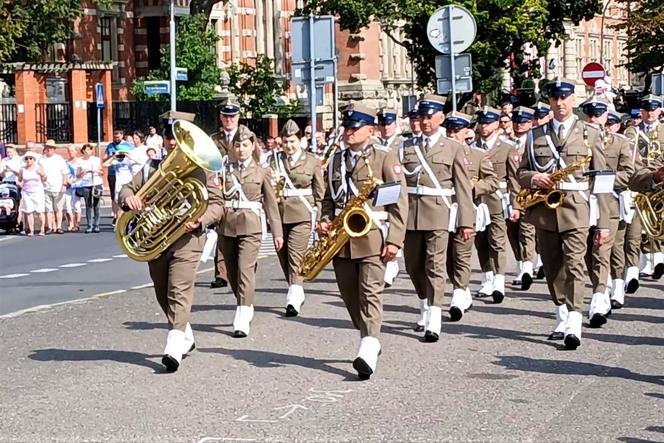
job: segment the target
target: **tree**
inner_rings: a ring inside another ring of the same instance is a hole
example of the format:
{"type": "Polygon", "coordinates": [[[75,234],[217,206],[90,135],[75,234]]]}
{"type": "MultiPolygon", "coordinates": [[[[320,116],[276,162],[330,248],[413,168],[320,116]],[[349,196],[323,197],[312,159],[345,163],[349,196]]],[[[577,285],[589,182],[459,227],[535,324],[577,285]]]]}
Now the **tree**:
{"type": "MultiPolygon", "coordinates": [[[[620,0],[629,11],[627,19],[614,28],[625,31],[627,35],[626,51],[629,55],[628,61],[625,65],[630,71],[646,75],[655,72],[662,72],[664,68],[664,5],[661,0],[620,0]]],[[[646,89],[649,88],[650,77],[646,76],[646,89]]]]}
{"type": "Polygon", "coordinates": [[[243,110],[250,110],[252,118],[258,118],[268,114],[277,114],[288,117],[296,113],[299,109],[299,104],[296,100],[285,104],[279,103],[279,97],[284,96],[288,86],[286,81],[278,79],[274,74],[273,60],[263,55],[258,55],[255,64],[242,63],[231,65],[227,72],[230,80],[229,90],[237,99],[243,110]]]}
{"type": "MultiPolygon", "coordinates": [[[[187,68],[188,72],[188,81],[177,81],[177,96],[179,100],[189,101],[208,100],[212,99],[215,94],[215,88],[219,83],[221,71],[217,66],[216,56],[212,50],[219,39],[214,30],[207,28],[207,20],[203,15],[183,17],[180,21],[176,38],[176,67],[187,68]]],[[[161,51],[161,68],[150,72],[147,78],[137,80],[132,87],[132,93],[140,100],[165,100],[165,96],[148,96],[143,93],[144,80],[165,80],[170,78],[170,47],[164,47],[161,51]]]]}
{"type": "MultiPolygon", "coordinates": [[[[539,60],[533,56],[528,62],[524,56],[524,45],[531,43],[536,49],[538,54],[546,53],[552,41],[562,38],[564,32],[563,21],[569,19],[576,23],[585,18],[592,17],[600,8],[600,0],[462,0],[453,3],[466,7],[474,16],[477,22],[477,36],[469,51],[473,58],[473,84],[484,93],[494,91],[500,86],[501,68],[509,68],[517,84],[523,77],[539,77],[539,60]],[[509,59],[510,65],[504,62],[509,59]]],[[[414,61],[419,85],[425,87],[432,86],[435,81],[434,57],[439,54],[430,46],[426,33],[426,22],[437,8],[453,2],[436,0],[308,0],[302,13],[307,14],[311,11],[336,15],[342,29],[358,32],[373,20],[378,21],[389,37],[406,48],[409,56],[414,61]],[[406,37],[402,42],[393,37],[393,31],[400,20],[404,21],[404,33],[406,37]]]]}
{"type": "MultiPolygon", "coordinates": [[[[56,43],[64,43],[74,35],[74,22],[83,15],[82,0],[0,0],[0,62],[12,62],[16,61],[37,62],[43,60],[49,47],[56,43]]],[[[101,6],[110,6],[113,0],[93,0],[91,3],[101,6]]]]}
{"type": "MultiPolygon", "coordinates": [[[[190,14],[193,16],[201,14],[205,16],[207,20],[210,16],[212,9],[215,4],[219,2],[218,0],[191,0],[190,5],[190,14]]],[[[228,0],[224,0],[225,3],[228,0]]]]}

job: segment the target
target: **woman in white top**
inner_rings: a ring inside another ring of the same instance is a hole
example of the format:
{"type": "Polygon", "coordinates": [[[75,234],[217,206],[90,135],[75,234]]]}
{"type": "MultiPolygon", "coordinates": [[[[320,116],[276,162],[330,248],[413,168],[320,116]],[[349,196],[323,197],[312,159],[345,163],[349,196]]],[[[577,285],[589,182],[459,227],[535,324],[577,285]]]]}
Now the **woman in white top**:
{"type": "Polygon", "coordinates": [[[15,148],[11,147],[7,147],[6,152],[7,156],[0,161],[0,174],[3,182],[16,183],[17,179],[17,175],[20,170],[22,166],[21,158],[18,155],[15,148]]]}
{"type": "Polygon", "coordinates": [[[78,162],[78,152],[77,148],[73,146],[69,146],[67,152],[68,159],[67,159],[66,163],[68,171],[67,184],[67,189],[65,195],[65,211],[68,224],[68,232],[76,232],[80,230],[81,210],[81,203],[82,197],[76,195],[76,190],[79,186],[80,181],[77,176],[78,162]]]}
{"type": "Polygon", "coordinates": [[[132,167],[133,173],[134,175],[143,169],[144,165],[149,159],[147,152],[148,147],[145,142],[145,137],[142,131],[137,130],[133,132],[133,148],[131,152],[132,159],[135,163],[132,167]]]}
{"type": "Polygon", "coordinates": [[[22,201],[21,206],[27,228],[25,233],[29,236],[33,236],[34,228],[34,214],[37,213],[41,230],[38,235],[45,236],[45,203],[44,184],[47,178],[42,168],[36,164],[36,159],[34,153],[27,151],[23,158],[26,164],[18,173],[18,183],[22,190],[22,201]]]}
{"type": "Polygon", "coordinates": [[[100,216],[99,211],[99,204],[103,188],[102,175],[102,167],[100,158],[93,155],[93,146],[88,143],[81,148],[82,157],[77,161],[77,176],[80,180],[78,184],[77,194],[85,199],[86,207],[86,216],[87,226],[86,233],[100,232],[99,225],[100,216]],[[94,219],[91,217],[94,211],[94,219]]]}
{"type": "Polygon", "coordinates": [[[104,167],[114,166],[116,173],[115,189],[116,203],[119,198],[120,191],[123,185],[131,182],[135,173],[135,169],[139,163],[135,158],[135,151],[129,143],[125,142],[122,142],[116,146],[116,150],[103,164],[104,167]]]}

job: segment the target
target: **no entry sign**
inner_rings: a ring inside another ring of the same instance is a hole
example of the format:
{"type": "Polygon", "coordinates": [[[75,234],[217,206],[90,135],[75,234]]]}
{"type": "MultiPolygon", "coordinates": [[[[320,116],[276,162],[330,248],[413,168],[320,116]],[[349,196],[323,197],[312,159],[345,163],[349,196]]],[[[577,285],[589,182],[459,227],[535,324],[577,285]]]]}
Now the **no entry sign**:
{"type": "Polygon", "coordinates": [[[594,87],[596,81],[605,77],[606,73],[604,67],[598,63],[593,62],[586,64],[582,70],[582,78],[587,86],[594,87]]]}

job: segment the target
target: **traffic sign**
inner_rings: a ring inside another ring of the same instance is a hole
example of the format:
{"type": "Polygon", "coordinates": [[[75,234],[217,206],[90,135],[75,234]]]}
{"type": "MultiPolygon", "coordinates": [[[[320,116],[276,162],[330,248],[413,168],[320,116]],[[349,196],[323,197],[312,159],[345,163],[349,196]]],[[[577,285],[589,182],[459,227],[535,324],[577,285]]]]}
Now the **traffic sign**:
{"type": "Polygon", "coordinates": [[[186,68],[176,68],[176,81],[187,81],[188,79],[188,69],[186,68]]]}
{"type": "Polygon", "coordinates": [[[105,105],[104,100],[104,90],[103,83],[96,83],[95,87],[96,95],[96,107],[100,109],[104,108],[105,105]]]}
{"type": "Polygon", "coordinates": [[[144,93],[149,95],[158,94],[170,94],[170,81],[144,81],[144,93]]]}
{"type": "Polygon", "coordinates": [[[441,79],[437,79],[437,94],[443,94],[448,93],[454,90],[455,93],[473,92],[472,77],[463,77],[455,80],[454,83],[454,89],[453,87],[453,83],[451,80],[441,79]]]}
{"type": "MultiPolygon", "coordinates": [[[[317,62],[320,60],[330,60],[334,58],[336,49],[334,35],[334,16],[314,16],[313,34],[315,38],[312,43],[314,56],[317,62]]],[[[310,48],[309,33],[309,16],[303,16],[301,17],[293,17],[291,20],[290,38],[291,42],[291,59],[292,63],[296,63],[309,61],[310,48]]]]}
{"type": "Polygon", "coordinates": [[[429,19],[427,26],[427,34],[429,41],[434,48],[443,54],[460,53],[470,47],[476,37],[477,29],[476,21],[473,16],[466,8],[456,5],[447,5],[436,10],[429,19]],[[450,23],[453,23],[453,30],[450,29],[450,23]]]}
{"type": "Polygon", "coordinates": [[[604,67],[600,64],[595,62],[591,62],[584,66],[582,70],[581,76],[586,85],[590,87],[594,87],[596,81],[605,77],[606,73],[604,67]]]}
{"type": "MultiPolygon", "coordinates": [[[[455,55],[455,63],[454,70],[456,79],[472,76],[472,59],[471,54],[467,53],[455,55]]],[[[451,57],[444,55],[435,56],[435,65],[436,77],[439,79],[448,80],[451,78],[452,72],[450,64],[451,62],[451,57]]]]}
{"type": "MultiPolygon", "coordinates": [[[[315,65],[315,83],[332,83],[335,81],[334,62],[333,60],[326,60],[324,61],[317,61],[315,65]]],[[[310,65],[308,61],[306,62],[292,62],[291,67],[292,73],[291,78],[291,82],[295,84],[303,84],[307,83],[311,80],[310,71],[310,65]]]]}

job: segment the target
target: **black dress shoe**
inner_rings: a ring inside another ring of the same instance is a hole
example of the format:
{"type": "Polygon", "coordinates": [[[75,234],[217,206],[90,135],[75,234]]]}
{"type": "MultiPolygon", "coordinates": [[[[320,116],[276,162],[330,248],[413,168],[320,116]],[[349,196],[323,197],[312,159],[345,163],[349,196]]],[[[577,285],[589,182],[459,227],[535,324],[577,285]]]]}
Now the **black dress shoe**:
{"type": "Polygon", "coordinates": [[[224,279],[223,278],[219,278],[210,283],[210,288],[221,288],[226,287],[228,286],[228,282],[224,279]]]}
{"type": "Polygon", "coordinates": [[[169,372],[174,372],[178,370],[180,364],[179,363],[176,359],[171,356],[167,354],[165,354],[162,358],[162,364],[167,368],[165,369],[169,372]]]}
{"type": "Polygon", "coordinates": [[[664,274],[664,263],[660,263],[656,265],[655,266],[652,275],[652,279],[655,280],[659,280],[664,274]]]}
{"type": "Polygon", "coordinates": [[[562,332],[553,331],[548,337],[547,340],[555,341],[564,339],[564,333],[562,332]]]}
{"type": "Polygon", "coordinates": [[[369,365],[368,365],[364,359],[357,357],[353,362],[353,368],[357,371],[359,379],[364,381],[369,379],[373,373],[373,371],[369,365]]]}
{"type": "Polygon", "coordinates": [[[414,329],[415,332],[423,332],[425,328],[425,326],[417,324],[414,329]]]}
{"type": "Polygon", "coordinates": [[[504,299],[504,295],[502,292],[495,290],[492,294],[493,300],[495,304],[501,304],[504,299]]]}
{"type": "Polygon", "coordinates": [[[460,308],[456,306],[452,306],[449,310],[451,321],[456,322],[460,320],[463,316],[463,312],[460,308]]]}
{"type": "Polygon", "coordinates": [[[436,342],[439,340],[439,336],[437,333],[427,330],[425,333],[424,337],[424,341],[430,343],[436,342]]]}
{"type": "Polygon", "coordinates": [[[487,298],[491,296],[492,296],[492,294],[488,294],[480,292],[476,292],[478,293],[475,296],[478,298],[487,298]]]}
{"type": "Polygon", "coordinates": [[[589,322],[589,326],[592,328],[599,328],[608,322],[606,316],[598,313],[597,313],[592,316],[592,317],[589,322]]]}
{"type": "Polygon", "coordinates": [[[285,316],[288,317],[294,317],[298,315],[298,311],[291,305],[290,304],[286,307],[286,311],[285,316]]]}
{"type": "Polygon", "coordinates": [[[521,290],[525,291],[529,290],[533,282],[533,279],[531,275],[527,273],[526,273],[522,276],[521,285],[521,290]]]}
{"type": "Polygon", "coordinates": [[[633,294],[638,290],[639,286],[639,280],[637,279],[632,279],[628,282],[627,283],[626,288],[625,290],[626,294],[633,294]]]}
{"type": "Polygon", "coordinates": [[[538,270],[537,275],[536,273],[536,278],[539,279],[544,279],[545,277],[543,266],[541,266],[538,270]]]}
{"type": "Polygon", "coordinates": [[[244,332],[239,330],[235,330],[237,331],[234,331],[233,336],[235,338],[246,338],[247,336],[248,335],[244,332]]]}
{"type": "Polygon", "coordinates": [[[515,286],[521,286],[522,282],[522,280],[517,278],[516,278],[512,281],[512,285],[515,286]]]}
{"type": "Polygon", "coordinates": [[[616,300],[611,300],[611,308],[614,309],[621,309],[623,306],[623,304],[616,300]]]}
{"type": "Polygon", "coordinates": [[[576,350],[580,345],[581,344],[580,339],[573,334],[569,334],[565,336],[564,340],[565,348],[569,350],[576,350]]]}

